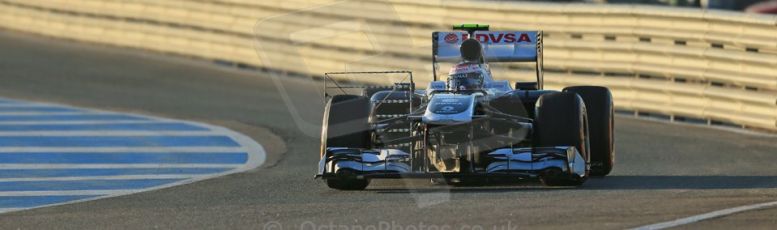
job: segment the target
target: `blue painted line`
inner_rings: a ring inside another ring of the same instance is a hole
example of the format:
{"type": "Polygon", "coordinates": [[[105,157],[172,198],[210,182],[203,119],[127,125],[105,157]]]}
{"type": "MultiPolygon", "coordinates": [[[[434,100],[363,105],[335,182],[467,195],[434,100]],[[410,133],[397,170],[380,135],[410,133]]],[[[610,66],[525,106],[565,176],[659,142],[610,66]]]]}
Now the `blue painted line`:
{"type": "Polygon", "coordinates": [[[89,180],[67,181],[14,181],[0,182],[0,191],[55,191],[78,190],[113,190],[136,189],[140,189],[162,185],[182,180],[183,179],[133,179],[129,180],[89,180]]]}
{"type": "Polygon", "coordinates": [[[38,107],[16,106],[8,106],[6,107],[0,107],[0,112],[79,112],[84,110],[72,109],[74,108],[56,107],[38,107]]]}
{"type": "Polygon", "coordinates": [[[144,146],[159,147],[239,147],[240,145],[230,138],[226,136],[4,136],[0,138],[0,146],[5,147],[140,147],[144,146]]]}
{"type": "Polygon", "coordinates": [[[247,153],[0,153],[0,163],[7,164],[28,164],[32,163],[43,164],[130,164],[153,163],[166,163],[170,164],[179,163],[200,164],[204,163],[215,164],[240,164],[245,163],[248,159],[247,153]]]}
{"type": "Polygon", "coordinates": [[[76,200],[87,199],[97,197],[97,195],[64,195],[60,196],[4,196],[0,197],[0,208],[24,208],[47,205],[52,204],[68,202],[76,200]]]}
{"type": "Polygon", "coordinates": [[[219,173],[234,169],[235,168],[183,168],[111,168],[89,169],[0,169],[0,178],[19,178],[58,177],[73,177],[96,176],[109,176],[132,175],[160,175],[183,174],[212,174],[219,173]]]}
{"type": "Polygon", "coordinates": [[[0,121],[73,121],[96,120],[102,121],[119,120],[147,120],[149,119],[136,116],[127,115],[119,114],[84,114],[82,115],[27,115],[23,116],[17,115],[0,115],[0,121]]]}
{"type": "Polygon", "coordinates": [[[0,131],[208,131],[208,128],[182,123],[158,122],[160,123],[147,123],[125,124],[68,124],[46,125],[4,125],[0,124],[0,131]]]}

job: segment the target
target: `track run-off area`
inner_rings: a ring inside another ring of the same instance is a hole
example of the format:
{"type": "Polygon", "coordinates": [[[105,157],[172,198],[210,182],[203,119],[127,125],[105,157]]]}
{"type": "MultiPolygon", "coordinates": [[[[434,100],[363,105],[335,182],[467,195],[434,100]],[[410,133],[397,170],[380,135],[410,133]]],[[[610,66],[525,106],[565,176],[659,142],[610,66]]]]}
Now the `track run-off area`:
{"type": "Polygon", "coordinates": [[[261,146],[249,138],[224,128],[209,125],[144,116],[89,110],[59,105],[36,103],[0,98],[0,213],[60,204],[91,200],[152,190],[243,171],[257,167],[264,161],[265,153],[261,146]]]}
{"type": "MultiPolygon", "coordinates": [[[[427,181],[407,180],[376,181],[364,191],[352,192],[333,191],[312,177],[317,167],[319,142],[298,119],[320,122],[323,101],[315,90],[322,83],[298,77],[272,78],[265,73],[222,66],[206,61],[43,38],[0,30],[0,150],[1,170],[14,170],[26,167],[38,170],[78,170],[97,168],[101,170],[151,168],[156,173],[101,175],[106,181],[87,183],[85,177],[98,175],[69,175],[37,188],[72,188],[85,185],[88,190],[104,191],[106,187],[124,192],[163,188],[139,193],[65,194],[79,196],[76,200],[101,199],[0,214],[0,229],[193,228],[261,229],[268,224],[286,229],[308,228],[312,226],[393,226],[408,229],[412,226],[463,226],[570,229],[574,228],[625,229],[666,222],[731,208],[777,200],[777,140],[774,136],[618,116],[616,120],[616,168],[610,176],[591,179],[581,188],[551,188],[532,183],[475,187],[432,186],[427,181]],[[96,122],[76,128],[77,121],[50,120],[46,125],[1,120],[13,116],[113,116],[124,119],[122,123],[96,122]],[[252,160],[249,147],[252,138],[266,150],[266,161],[256,169],[248,170],[262,160],[252,160]],[[222,170],[205,173],[187,172],[159,173],[179,165],[222,170]],[[19,107],[12,104],[39,105],[39,110],[2,110],[19,107]],[[142,184],[110,183],[124,180],[153,181],[142,184]],[[277,80],[293,87],[277,90],[277,80]],[[195,141],[216,146],[189,146],[195,141]],[[287,105],[288,101],[310,103],[305,105],[287,105]],[[31,150],[22,154],[15,150],[31,150]]],[[[769,228],[777,224],[777,210],[768,208],[742,212],[679,226],[688,228],[725,229],[740,227],[769,228]]],[[[40,182],[31,174],[8,175],[3,171],[0,176],[0,208],[32,207],[72,201],[64,200],[8,201],[12,190],[40,182]],[[28,178],[22,183],[8,178],[28,178]]],[[[53,195],[61,191],[40,192],[53,195]]]]}

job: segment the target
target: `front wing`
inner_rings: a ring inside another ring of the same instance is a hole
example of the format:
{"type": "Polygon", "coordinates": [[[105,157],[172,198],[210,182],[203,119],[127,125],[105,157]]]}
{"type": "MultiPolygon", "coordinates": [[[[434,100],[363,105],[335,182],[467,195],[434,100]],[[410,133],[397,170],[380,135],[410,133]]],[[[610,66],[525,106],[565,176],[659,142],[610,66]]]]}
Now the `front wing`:
{"type": "Polygon", "coordinates": [[[432,171],[415,171],[411,159],[411,154],[395,149],[384,149],[370,150],[347,148],[327,148],[327,152],[319,163],[319,168],[316,178],[335,178],[350,177],[360,179],[393,178],[421,178],[452,177],[459,178],[472,177],[495,178],[536,178],[549,170],[560,171],[571,176],[585,177],[587,163],[575,147],[563,146],[556,147],[518,148],[509,148],[497,149],[487,154],[489,162],[485,170],[474,172],[443,173],[432,171]]]}

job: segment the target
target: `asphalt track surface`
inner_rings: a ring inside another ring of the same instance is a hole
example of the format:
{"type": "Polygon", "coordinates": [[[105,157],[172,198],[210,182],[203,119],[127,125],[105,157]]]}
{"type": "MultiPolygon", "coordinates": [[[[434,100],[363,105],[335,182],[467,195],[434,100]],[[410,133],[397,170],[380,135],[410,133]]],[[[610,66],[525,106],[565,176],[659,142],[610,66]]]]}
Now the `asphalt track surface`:
{"type": "MultiPolygon", "coordinates": [[[[318,95],[311,90],[317,83],[298,78],[285,78],[280,81],[294,86],[282,94],[267,74],[218,66],[210,62],[107,47],[96,47],[89,45],[0,31],[0,96],[34,101],[53,102],[113,111],[138,113],[221,125],[250,136],[263,145],[268,153],[268,161],[259,169],[161,190],[81,203],[15,212],[0,215],[0,229],[87,229],[100,228],[145,229],[152,228],[197,229],[206,228],[285,229],[310,228],[316,225],[322,229],[344,226],[360,227],[381,226],[408,229],[463,226],[491,228],[576,228],[621,229],[656,223],[732,207],[777,200],[777,138],[708,128],[618,117],[616,135],[617,166],[611,176],[589,180],[582,188],[549,188],[530,183],[509,186],[461,187],[432,186],[424,181],[375,181],[366,191],[346,192],[329,190],[322,181],[312,179],[318,158],[318,138],[299,128],[285,104],[282,95],[310,102],[299,112],[304,117],[320,117],[322,105],[318,95]]],[[[733,228],[740,227],[769,228],[777,224],[777,210],[768,209],[743,213],[683,226],[687,228],[733,228]]]]}

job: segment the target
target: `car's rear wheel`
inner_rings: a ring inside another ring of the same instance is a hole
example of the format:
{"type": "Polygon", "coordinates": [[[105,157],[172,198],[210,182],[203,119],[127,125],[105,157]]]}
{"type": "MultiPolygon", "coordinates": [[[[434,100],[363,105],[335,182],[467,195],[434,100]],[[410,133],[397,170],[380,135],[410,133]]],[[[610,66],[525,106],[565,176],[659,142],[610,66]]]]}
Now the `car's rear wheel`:
{"type": "MultiPolygon", "coordinates": [[[[542,95],[537,102],[535,112],[535,146],[542,147],[567,146],[574,146],[581,154],[588,163],[589,158],[589,151],[586,109],[582,99],[575,93],[560,92],[542,95]]],[[[551,168],[542,174],[540,178],[545,185],[552,186],[580,186],[587,178],[588,171],[584,176],[572,174],[563,173],[561,169],[551,168]]]]}
{"type": "Polygon", "coordinates": [[[376,93],[383,91],[391,91],[395,88],[392,86],[366,86],[362,91],[362,96],[367,97],[365,98],[370,98],[376,93]]]}
{"type": "MultiPolygon", "coordinates": [[[[380,124],[384,121],[406,116],[412,112],[410,107],[411,103],[417,106],[421,101],[419,97],[413,95],[408,91],[380,91],[372,95],[371,102],[371,113],[370,122],[373,124],[380,124]]],[[[406,152],[410,152],[410,142],[399,143],[390,141],[411,136],[409,125],[403,126],[392,125],[388,126],[378,125],[375,130],[372,142],[374,146],[395,149],[399,149],[406,152]]]]}
{"type": "MultiPolygon", "coordinates": [[[[326,149],[332,147],[341,147],[350,148],[369,149],[371,145],[368,120],[370,111],[369,99],[363,96],[349,95],[336,95],[330,99],[325,108],[324,116],[322,124],[321,145],[321,157],[325,157],[326,149]]],[[[327,185],[331,188],[341,190],[361,190],[365,188],[369,185],[369,180],[365,179],[357,179],[349,175],[340,175],[349,172],[339,172],[337,178],[326,179],[327,185]]]]}
{"type": "Polygon", "coordinates": [[[614,143],[614,133],[613,102],[611,92],[606,87],[592,86],[575,86],[566,88],[562,91],[576,93],[581,96],[584,101],[588,115],[590,137],[591,161],[591,176],[605,176],[610,173],[613,168],[615,162],[614,143]]]}

